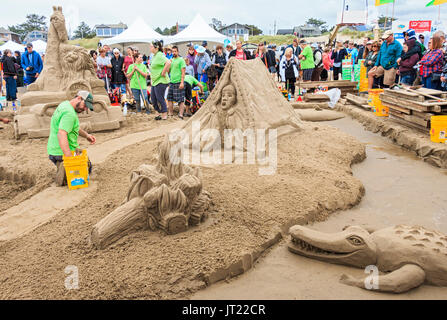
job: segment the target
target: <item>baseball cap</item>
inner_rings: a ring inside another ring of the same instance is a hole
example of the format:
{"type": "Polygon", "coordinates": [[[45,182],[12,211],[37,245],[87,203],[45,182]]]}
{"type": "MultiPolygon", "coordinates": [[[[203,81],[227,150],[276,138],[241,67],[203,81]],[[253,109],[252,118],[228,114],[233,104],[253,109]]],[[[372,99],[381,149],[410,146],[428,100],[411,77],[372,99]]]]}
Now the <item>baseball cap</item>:
{"type": "Polygon", "coordinates": [[[302,39],[302,41],[301,39],[299,43],[302,44],[307,44],[307,41],[304,39],[302,39]]]}
{"type": "Polygon", "coordinates": [[[27,43],[26,47],[29,48],[33,48],[33,44],[30,42],[31,43],[27,43]]]}
{"type": "Polygon", "coordinates": [[[317,49],[319,47],[317,43],[312,43],[311,47],[317,49]]]}
{"type": "Polygon", "coordinates": [[[196,50],[197,50],[197,52],[201,54],[204,53],[205,53],[206,50],[203,46],[199,46],[196,50]]]}
{"type": "Polygon", "coordinates": [[[386,40],[384,39],[386,39],[392,35],[393,35],[393,31],[389,30],[388,30],[383,34],[382,39],[386,40]]]}
{"type": "Polygon", "coordinates": [[[77,93],[77,96],[80,96],[84,101],[87,107],[92,111],[93,111],[93,97],[91,93],[87,91],[82,90],[77,93]]]}
{"type": "Polygon", "coordinates": [[[202,46],[207,46],[207,41],[203,41],[202,44],[202,46]]]}

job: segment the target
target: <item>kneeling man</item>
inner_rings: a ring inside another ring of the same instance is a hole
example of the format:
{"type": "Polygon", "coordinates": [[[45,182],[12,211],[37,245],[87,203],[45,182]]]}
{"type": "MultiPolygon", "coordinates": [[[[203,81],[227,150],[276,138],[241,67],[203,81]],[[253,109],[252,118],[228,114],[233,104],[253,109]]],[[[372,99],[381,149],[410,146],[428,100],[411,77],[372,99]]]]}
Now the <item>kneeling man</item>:
{"type": "MultiPolygon", "coordinates": [[[[50,160],[57,166],[56,185],[61,186],[66,185],[66,180],[65,169],[63,165],[63,156],[68,157],[73,156],[71,151],[77,151],[79,147],[78,140],[79,135],[88,140],[91,144],[95,144],[96,140],[94,136],[89,134],[80,128],[78,113],[83,113],[87,108],[93,111],[93,96],[87,91],[79,91],[76,96],[70,101],[63,101],[56,109],[51,120],[51,124],[50,133],[47,146],[47,150],[50,160]]],[[[89,161],[89,173],[91,170],[91,165],[89,161]]]]}

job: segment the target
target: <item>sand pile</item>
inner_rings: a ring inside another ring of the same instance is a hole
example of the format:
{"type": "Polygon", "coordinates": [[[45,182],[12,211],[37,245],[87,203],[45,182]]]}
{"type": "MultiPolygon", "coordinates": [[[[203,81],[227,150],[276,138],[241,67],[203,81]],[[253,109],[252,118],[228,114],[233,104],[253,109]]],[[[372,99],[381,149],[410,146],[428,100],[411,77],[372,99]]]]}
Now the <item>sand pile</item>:
{"type": "Polygon", "coordinates": [[[62,298],[127,299],[137,298],[156,299],[185,297],[205,286],[229,276],[233,276],[246,271],[265,249],[280,239],[282,231],[295,224],[303,224],[309,221],[325,219],[331,211],[348,209],[359,202],[364,192],[362,184],[352,176],[350,165],[365,158],[364,146],[351,137],[329,127],[319,124],[303,124],[301,131],[281,137],[278,142],[278,165],[277,174],[272,176],[259,176],[257,166],[239,165],[228,165],[202,169],[204,186],[213,196],[214,205],[209,219],[205,224],[174,236],[168,236],[161,232],[141,231],[127,236],[103,251],[94,250],[88,241],[93,225],[102,218],[119,206],[128,187],[129,173],[143,163],[154,164],[159,139],[133,145],[114,154],[97,168],[98,190],[74,210],[66,211],[24,237],[0,244],[0,298],[62,298]],[[69,265],[77,266],[79,271],[79,290],[69,291],[64,288],[65,275],[64,270],[69,265]]]}

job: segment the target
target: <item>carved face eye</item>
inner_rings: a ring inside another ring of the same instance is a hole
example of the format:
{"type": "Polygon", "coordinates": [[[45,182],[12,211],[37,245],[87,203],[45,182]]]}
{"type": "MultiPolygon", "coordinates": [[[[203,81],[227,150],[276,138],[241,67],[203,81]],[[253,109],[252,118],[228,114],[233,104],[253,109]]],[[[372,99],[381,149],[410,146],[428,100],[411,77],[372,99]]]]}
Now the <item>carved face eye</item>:
{"type": "Polygon", "coordinates": [[[352,244],[356,246],[359,246],[364,244],[363,238],[362,240],[360,237],[354,236],[352,236],[348,238],[348,241],[352,244]]]}

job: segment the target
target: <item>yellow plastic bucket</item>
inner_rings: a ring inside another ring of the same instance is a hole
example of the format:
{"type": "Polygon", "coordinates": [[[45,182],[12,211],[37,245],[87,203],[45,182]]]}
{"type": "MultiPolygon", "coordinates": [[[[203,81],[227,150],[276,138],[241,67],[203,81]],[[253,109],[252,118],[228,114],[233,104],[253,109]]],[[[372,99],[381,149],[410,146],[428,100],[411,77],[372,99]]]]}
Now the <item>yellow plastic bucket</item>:
{"type": "Polygon", "coordinates": [[[432,116],[431,119],[431,129],[430,131],[431,141],[437,143],[447,143],[447,115],[442,115],[440,116],[432,116]]]}
{"type": "Polygon", "coordinates": [[[368,91],[369,95],[368,99],[368,103],[372,108],[373,106],[373,111],[376,116],[383,117],[388,117],[389,115],[389,108],[383,105],[380,98],[380,94],[384,92],[384,90],[382,89],[371,89],[369,90],[368,91]]]}
{"type": "MultiPolygon", "coordinates": [[[[86,188],[89,186],[89,181],[88,162],[87,151],[83,150],[81,155],[70,157],[63,157],[63,163],[66,173],[68,188],[71,190],[86,188]]],[[[71,153],[74,154],[74,152],[71,153]]]]}

